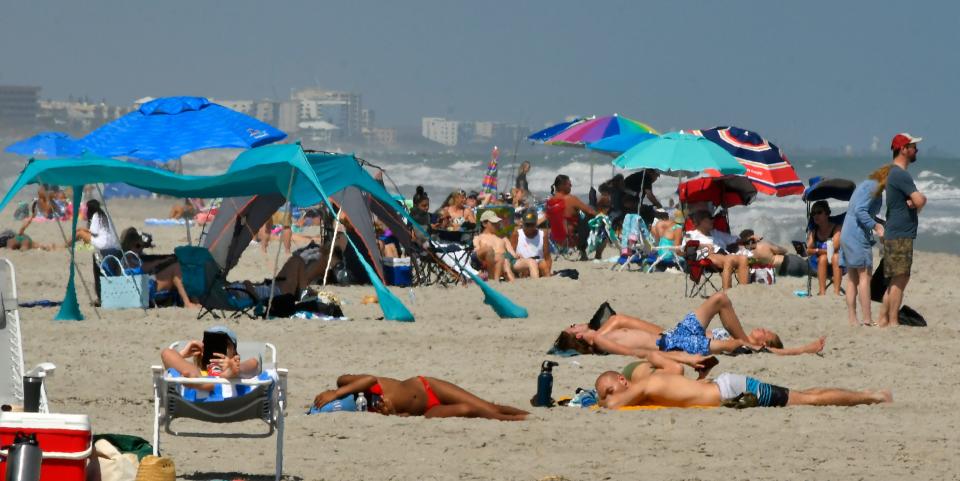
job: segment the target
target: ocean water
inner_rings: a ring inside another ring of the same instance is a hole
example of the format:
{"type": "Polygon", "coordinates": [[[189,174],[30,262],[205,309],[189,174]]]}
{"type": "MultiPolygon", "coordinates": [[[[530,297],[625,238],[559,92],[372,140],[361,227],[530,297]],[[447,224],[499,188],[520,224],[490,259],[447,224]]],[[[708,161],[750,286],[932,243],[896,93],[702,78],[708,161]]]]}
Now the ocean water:
{"type": "MultiPolygon", "coordinates": [[[[438,207],[453,189],[479,190],[490,158],[481,153],[473,154],[450,152],[441,154],[361,152],[357,154],[387,171],[387,183],[408,197],[412,196],[417,185],[423,185],[431,197],[431,208],[438,207]]],[[[924,157],[922,150],[919,160],[909,168],[918,187],[929,199],[927,207],[921,212],[917,248],[922,250],[960,254],[960,159],[944,157],[924,157]]],[[[612,168],[610,157],[577,149],[523,145],[514,159],[512,150],[501,152],[500,185],[512,185],[517,165],[524,160],[532,162],[528,180],[532,191],[539,198],[546,197],[555,176],[561,173],[571,177],[575,193],[585,198],[591,184],[595,186],[619,172],[612,168]]],[[[799,196],[777,198],[761,194],[751,206],[731,208],[730,214],[733,230],[752,228],[766,238],[789,247],[790,240],[804,240],[805,205],[799,196]]],[[[814,176],[846,178],[858,183],[872,171],[890,161],[887,153],[872,155],[845,156],[810,154],[791,155],[791,161],[803,182],[814,176]]],[[[676,199],[678,179],[664,176],[655,185],[655,192],[660,200],[666,204],[670,198],[676,199]]],[[[846,202],[830,201],[834,213],[845,210],[846,202]]]]}

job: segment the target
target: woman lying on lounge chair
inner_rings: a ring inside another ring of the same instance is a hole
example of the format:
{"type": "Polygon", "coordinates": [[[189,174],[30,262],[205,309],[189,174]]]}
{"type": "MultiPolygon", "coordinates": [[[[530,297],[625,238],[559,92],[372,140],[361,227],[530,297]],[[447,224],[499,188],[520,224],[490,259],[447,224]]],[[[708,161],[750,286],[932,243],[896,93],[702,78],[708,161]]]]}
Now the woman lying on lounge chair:
{"type": "Polygon", "coordinates": [[[373,404],[373,410],[385,415],[422,416],[429,418],[460,417],[493,419],[507,421],[525,419],[529,413],[516,408],[495,404],[484,400],[451,383],[436,378],[420,376],[402,380],[370,375],[343,375],[337,378],[338,389],[323,391],[315,397],[314,406],[319,408],[332,401],[351,394],[364,393],[372,400],[372,395],[380,396],[381,402],[373,404]]]}
{"type": "MultiPolygon", "coordinates": [[[[260,363],[258,359],[249,359],[241,361],[237,351],[237,335],[230,329],[223,326],[214,326],[204,331],[204,338],[210,342],[209,346],[199,340],[191,340],[179,351],[169,348],[164,349],[161,353],[162,365],[174,375],[191,378],[206,377],[233,378],[248,378],[256,376],[260,371],[260,363]],[[203,359],[209,359],[205,364],[203,359]]],[[[213,391],[219,385],[213,384],[190,386],[199,391],[213,391]]],[[[245,394],[238,391],[237,395],[245,394]]]]}

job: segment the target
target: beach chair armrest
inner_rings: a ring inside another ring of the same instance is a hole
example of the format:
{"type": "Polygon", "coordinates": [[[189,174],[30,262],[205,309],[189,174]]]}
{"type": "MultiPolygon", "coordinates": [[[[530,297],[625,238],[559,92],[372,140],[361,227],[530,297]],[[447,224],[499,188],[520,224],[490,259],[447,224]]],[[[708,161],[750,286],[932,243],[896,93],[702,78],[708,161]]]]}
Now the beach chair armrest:
{"type": "Polygon", "coordinates": [[[163,382],[174,384],[191,385],[216,384],[225,384],[223,385],[237,384],[251,386],[256,386],[267,385],[273,383],[274,379],[267,379],[249,378],[236,380],[220,378],[211,378],[209,377],[199,378],[177,377],[171,376],[163,376],[163,382]]]}

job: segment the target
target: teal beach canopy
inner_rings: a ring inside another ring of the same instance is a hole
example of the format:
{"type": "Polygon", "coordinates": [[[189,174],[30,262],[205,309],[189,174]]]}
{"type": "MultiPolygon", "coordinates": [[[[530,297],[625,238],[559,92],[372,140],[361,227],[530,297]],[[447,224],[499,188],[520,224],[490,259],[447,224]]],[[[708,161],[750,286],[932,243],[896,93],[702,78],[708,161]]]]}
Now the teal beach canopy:
{"type": "MultiPolygon", "coordinates": [[[[96,156],[66,159],[31,160],[0,202],[1,211],[21,189],[31,184],[42,183],[73,187],[75,192],[81,191],[86,184],[120,182],[155,193],[179,197],[212,198],[275,194],[284,195],[293,205],[304,206],[325,203],[334,211],[328,200],[330,196],[349,186],[355,186],[373,196],[409,219],[409,215],[384,188],[355,162],[344,162],[344,155],[306,153],[296,144],[262,146],[246,151],[239,156],[225,173],[211,176],[181,175],[157,168],[96,156]]],[[[378,294],[385,318],[390,320],[413,321],[413,315],[382,283],[351,240],[351,247],[356,250],[378,294]]],[[[524,314],[510,317],[526,317],[526,311],[503,297],[499,302],[504,305],[494,309],[504,317],[501,311],[524,314]]],[[[490,304],[492,287],[481,285],[490,304]]],[[[73,286],[69,284],[67,297],[74,296],[73,286]]],[[[74,269],[71,262],[71,278],[74,269]]]]}

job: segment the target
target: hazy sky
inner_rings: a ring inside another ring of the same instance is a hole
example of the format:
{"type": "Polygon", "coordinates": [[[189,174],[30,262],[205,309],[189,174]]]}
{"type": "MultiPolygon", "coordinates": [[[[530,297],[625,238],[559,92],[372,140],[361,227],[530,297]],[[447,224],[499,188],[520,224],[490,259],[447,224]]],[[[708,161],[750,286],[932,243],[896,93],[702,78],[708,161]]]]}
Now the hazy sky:
{"type": "Polygon", "coordinates": [[[960,154],[955,118],[960,110],[960,2],[808,1],[492,1],[269,1],[2,0],[0,10],[0,84],[42,85],[44,98],[64,98],[73,93],[124,105],[141,96],[192,94],[231,99],[286,98],[291,89],[314,85],[361,92],[365,106],[375,110],[380,125],[416,125],[421,116],[446,116],[459,119],[522,121],[534,127],[567,115],[617,112],[649,122],[660,130],[733,124],[758,131],[789,149],[851,146],[866,150],[876,135],[883,150],[894,132],[904,130],[926,137],[925,147],[960,154]]]}

